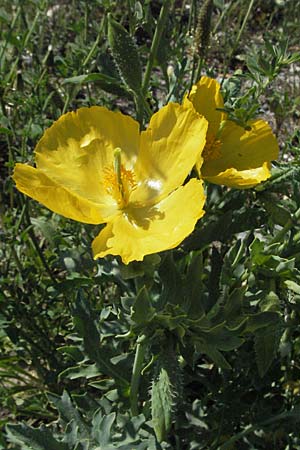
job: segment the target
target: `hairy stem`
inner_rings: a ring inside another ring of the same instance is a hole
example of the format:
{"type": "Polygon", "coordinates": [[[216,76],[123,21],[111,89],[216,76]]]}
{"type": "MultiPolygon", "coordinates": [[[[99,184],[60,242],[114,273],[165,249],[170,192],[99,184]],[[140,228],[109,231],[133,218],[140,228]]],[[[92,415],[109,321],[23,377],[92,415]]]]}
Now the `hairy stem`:
{"type": "Polygon", "coordinates": [[[143,82],[142,91],[143,95],[146,95],[148,88],[151,73],[155,58],[157,53],[158,47],[162,37],[164,31],[168,13],[171,10],[174,0],[164,0],[157,23],[150,50],[149,58],[147,64],[143,82]]]}
{"type": "Polygon", "coordinates": [[[230,62],[239,44],[240,39],[249,18],[252,8],[254,4],[254,0],[250,0],[247,11],[241,26],[238,32],[229,56],[225,65],[225,69],[223,73],[223,76],[221,84],[223,84],[226,74],[227,74],[230,62]]]}
{"type": "Polygon", "coordinates": [[[132,416],[136,416],[139,412],[138,403],[138,395],[139,385],[141,374],[142,366],[146,349],[146,335],[141,335],[137,340],[137,344],[133,369],[131,380],[130,399],[131,408],[131,412],[132,416]]]}

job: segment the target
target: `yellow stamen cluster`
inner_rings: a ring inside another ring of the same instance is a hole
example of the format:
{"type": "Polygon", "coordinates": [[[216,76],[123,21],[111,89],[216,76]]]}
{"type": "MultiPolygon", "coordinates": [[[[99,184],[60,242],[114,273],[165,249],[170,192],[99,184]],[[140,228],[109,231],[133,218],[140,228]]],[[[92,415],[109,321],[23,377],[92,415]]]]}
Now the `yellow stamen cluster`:
{"type": "Polygon", "coordinates": [[[130,194],[136,186],[135,177],[133,171],[125,169],[121,162],[121,151],[118,147],[115,151],[115,159],[114,163],[111,167],[107,167],[104,171],[103,183],[108,194],[112,196],[117,202],[120,209],[126,207],[128,203],[130,194]]]}
{"type": "Polygon", "coordinates": [[[205,162],[206,161],[211,160],[215,160],[221,157],[221,154],[220,149],[222,145],[221,140],[217,139],[215,135],[208,133],[206,137],[206,144],[202,153],[205,162]]]}

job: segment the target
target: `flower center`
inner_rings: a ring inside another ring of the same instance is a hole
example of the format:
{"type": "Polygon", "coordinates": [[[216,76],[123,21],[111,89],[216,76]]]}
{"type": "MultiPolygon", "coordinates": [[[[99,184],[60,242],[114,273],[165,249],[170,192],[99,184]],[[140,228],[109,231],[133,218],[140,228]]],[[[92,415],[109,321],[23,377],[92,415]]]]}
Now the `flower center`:
{"type": "Polygon", "coordinates": [[[221,148],[222,143],[219,139],[218,140],[214,134],[208,133],[206,137],[206,144],[202,153],[202,155],[204,159],[204,161],[214,160],[220,158],[221,156],[220,148],[221,148]]]}
{"type": "Polygon", "coordinates": [[[117,147],[114,151],[114,164],[110,167],[105,168],[104,171],[103,183],[108,194],[112,196],[116,201],[120,210],[126,207],[128,203],[130,194],[133,189],[135,189],[136,185],[133,171],[125,169],[121,162],[121,149],[117,147]]]}

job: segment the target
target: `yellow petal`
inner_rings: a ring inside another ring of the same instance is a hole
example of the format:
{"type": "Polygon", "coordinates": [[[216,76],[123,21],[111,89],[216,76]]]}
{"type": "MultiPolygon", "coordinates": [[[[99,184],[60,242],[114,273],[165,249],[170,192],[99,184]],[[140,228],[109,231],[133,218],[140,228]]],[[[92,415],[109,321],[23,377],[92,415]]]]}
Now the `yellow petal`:
{"type": "Polygon", "coordinates": [[[207,120],[200,116],[191,108],[185,108],[178,104],[170,103],[152,116],[147,130],[141,133],[141,146],[137,162],[134,170],[137,177],[137,186],[130,199],[131,203],[138,203],[144,205],[150,204],[157,201],[182,184],[195,164],[197,160],[201,160],[201,153],[204,147],[207,128],[207,120]]]}
{"type": "MultiPolygon", "coordinates": [[[[122,162],[125,168],[131,169],[137,157],[139,145],[139,124],[131,118],[118,112],[112,112],[103,107],[82,108],[74,112],[68,113],[62,116],[47,130],[35,149],[37,168],[54,181],[71,192],[94,202],[104,202],[104,197],[108,197],[107,189],[103,181],[103,174],[105,169],[112,167],[114,159],[114,150],[118,147],[122,149],[122,162]]],[[[107,203],[111,202],[111,198],[106,199],[107,203]]]]}
{"type": "MultiPolygon", "coordinates": [[[[233,122],[227,121],[224,126],[220,137],[221,145],[219,149],[220,154],[219,158],[205,161],[202,166],[201,173],[204,178],[212,178],[223,172],[225,173],[228,169],[235,169],[238,171],[247,171],[251,169],[258,169],[262,167],[265,162],[270,162],[278,157],[278,145],[270,127],[265,121],[261,120],[250,122],[251,130],[247,131],[233,122]]],[[[260,179],[258,183],[262,180],[258,177],[260,179]]]]}
{"type": "Polygon", "coordinates": [[[215,176],[209,177],[205,177],[206,180],[212,183],[216,184],[225,185],[229,187],[239,188],[243,189],[250,188],[255,186],[261,182],[264,181],[270,177],[270,172],[268,167],[268,163],[264,163],[261,167],[254,169],[245,170],[239,171],[233,168],[224,171],[219,173],[215,176]]]}
{"type": "Polygon", "coordinates": [[[23,164],[16,164],[13,178],[19,191],[38,201],[54,212],[66,217],[85,223],[96,224],[102,223],[116,214],[116,209],[114,205],[96,204],[69,191],[64,187],[52,180],[44,173],[30,166],[23,164]]]}
{"type": "Polygon", "coordinates": [[[173,248],[180,244],[184,238],[192,232],[198,219],[204,215],[203,206],[205,201],[205,197],[202,182],[193,178],[185,185],[180,187],[159,203],[151,207],[139,208],[129,210],[118,216],[109,224],[100,233],[94,240],[92,245],[95,260],[108,254],[116,255],[120,255],[125,264],[135,260],[140,261],[146,255],[162,251],[173,248]]]}
{"type": "Polygon", "coordinates": [[[209,124],[208,127],[208,133],[215,136],[222,120],[225,120],[226,114],[217,110],[217,108],[224,108],[224,104],[222,96],[220,92],[220,84],[215,80],[205,76],[203,76],[196,85],[193,86],[187,97],[185,97],[183,104],[186,106],[192,103],[196,111],[207,119],[209,124]]]}

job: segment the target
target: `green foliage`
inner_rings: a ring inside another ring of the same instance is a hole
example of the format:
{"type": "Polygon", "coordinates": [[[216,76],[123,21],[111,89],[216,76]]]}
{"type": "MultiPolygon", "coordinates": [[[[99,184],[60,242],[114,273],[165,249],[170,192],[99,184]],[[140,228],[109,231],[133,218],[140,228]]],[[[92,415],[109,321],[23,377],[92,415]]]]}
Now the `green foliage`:
{"type": "Polygon", "coordinates": [[[214,1],[211,19],[211,41],[200,63],[193,47],[200,2],[134,1],[116,2],[98,0],[70,2],[28,1],[4,2],[0,10],[0,251],[0,450],[46,449],[69,450],[249,449],[276,450],[300,449],[299,429],[300,355],[300,203],[299,60],[298,28],[300,5],[298,0],[256,2],[214,1]],[[239,191],[207,184],[205,214],[189,237],[176,249],[123,266],[117,258],[108,257],[95,263],[90,252],[90,243],[99,230],[92,226],[79,224],[53,214],[37,203],[25,198],[14,189],[11,177],[15,162],[33,162],[33,150],[44,129],[63,113],[82,106],[103,105],[132,115],[136,112],[141,123],[168,101],[180,101],[200,71],[220,79],[229,118],[244,127],[258,115],[270,120],[279,140],[282,157],[272,166],[272,178],[252,189],[239,191]]]}
{"type": "Polygon", "coordinates": [[[153,438],[148,439],[148,434],[145,430],[143,438],[139,437],[139,432],[145,421],[144,415],[137,416],[131,419],[123,415],[117,416],[115,412],[110,412],[110,407],[108,404],[100,406],[93,410],[93,414],[89,411],[90,416],[88,420],[82,416],[87,411],[81,410],[80,414],[78,405],[74,405],[66,391],[61,398],[55,398],[51,395],[51,399],[59,411],[60,417],[59,425],[64,429],[63,435],[54,430],[51,431],[45,427],[33,428],[26,425],[7,425],[7,434],[10,442],[21,445],[23,449],[46,450],[50,450],[54,449],[59,450],[97,450],[101,449],[110,450],[118,449],[123,450],[131,450],[133,447],[139,450],[145,450],[149,448],[155,449],[153,438]]]}
{"type": "Polygon", "coordinates": [[[111,76],[99,73],[90,73],[67,78],[64,80],[63,84],[71,84],[80,85],[90,83],[94,83],[106,92],[126,97],[128,94],[127,90],[123,87],[119,81],[111,76]]]}
{"type": "Polygon", "coordinates": [[[7,431],[8,437],[12,443],[21,445],[24,450],[32,449],[37,450],[66,450],[69,448],[64,444],[59,442],[53,437],[51,433],[47,428],[35,429],[22,424],[23,425],[12,425],[7,427],[7,431]]]}

